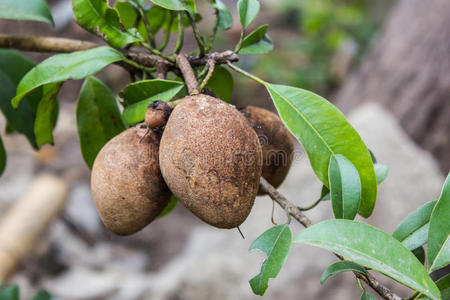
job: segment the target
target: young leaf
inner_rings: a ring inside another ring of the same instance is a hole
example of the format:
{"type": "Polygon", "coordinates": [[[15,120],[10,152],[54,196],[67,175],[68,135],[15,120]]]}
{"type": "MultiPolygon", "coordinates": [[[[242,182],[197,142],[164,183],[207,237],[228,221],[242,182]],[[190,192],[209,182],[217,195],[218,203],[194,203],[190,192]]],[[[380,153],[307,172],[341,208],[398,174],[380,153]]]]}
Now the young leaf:
{"type": "Polygon", "coordinates": [[[6,152],[4,148],[4,146],[0,135],[0,175],[2,174],[6,166],[6,152]]]}
{"type": "Polygon", "coordinates": [[[173,210],[176,206],[178,202],[178,199],[173,195],[172,195],[169,202],[163,210],[157,217],[157,218],[161,218],[167,215],[171,212],[173,211],[173,210]]]}
{"type": "Polygon", "coordinates": [[[440,291],[441,291],[441,295],[442,299],[450,299],[450,273],[443,276],[443,277],[436,281],[436,284],[440,291]]]}
{"type": "Polygon", "coordinates": [[[94,77],[88,77],[83,84],[78,101],[76,115],[77,113],[77,123],[82,155],[89,168],[92,168],[95,159],[98,153],[106,142],[124,130],[125,130],[115,98],[109,88],[98,79],[94,77]]]}
{"type": "Polygon", "coordinates": [[[68,54],[57,54],[47,59],[29,71],[22,79],[18,85],[17,90],[17,94],[12,100],[13,107],[17,108],[22,98],[35,89],[49,83],[55,83],[62,82],[69,79],[82,79],[99,71],[109,64],[119,61],[125,58],[122,53],[109,47],[102,46],[96,48],[83,51],[79,51],[68,54]]]}
{"type": "Polygon", "coordinates": [[[178,81],[173,81],[156,79],[154,80],[147,80],[129,84],[123,91],[118,94],[125,100],[121,103],[125,106],[123,113],[123,120],[129,125],[138,123],[144,120],[146,111],[149,104],[156,100],[165,101],[169,101],[173,99],[183,87],[183,83],[178,81]]]}
{"type": "Polygon", "coordinates": [[[47,4],[44,0],[2,0],[0,3],[0,18],[22,20],[27,20],[44,22],[49,24],[54,25],[54,21],[51,14],[50,10],[47,4]]]}
{"type": "Polygon", "coordinates": [[[433,201],[425,204],[410,214],[397,226],[392,235],[395,238],[401,242],[405,246],[409,249],[413,250],[422,245],[426,243],[427,239],[429,225],[429,221],[431,214],[433,208],[437,201],[433,201]]]}
{"type": "Polygon", "coordinates": [[[361,182],[361,199],[358,210],[359,214],[366,218],[370,216],[375,206],[377,187],[375,172],[369,151],[357,132],[347,121],[342,113],[333,105],[323,98],[311,92],[302,89],[281,85],[275,85],[264,83],[283,121],[288,128],[304,147],[314,171],[318,178],[328,187],[328,167],[331,156],[337,154],[342,154],[357,168],[361,182]]]}
{"type": "Polygon", "coordinates": [[[367,224],[348,220],[328,220],[316,224],[300,232],[294,239],[294,243],[301,243],[319,247],[341,255],[354,262],[382,273],[401,283],[434,299],[440,299],[439,291],[425,269],[413,254],[396,239],[382,231],[367,224]]]}
{"type": "Polygon", "coordinates": [[[331,156],[328,173],[329,183],[331,192],[330,193],[333,211],[336,218],[341,218],[353,220],[356,216],[361,196],[361,183],[358,172],[351,162],[343,156],[339,154],[331,156]]]}
{"type": "Polygon", "coordinates": [[[377,300],[377,299],[365,291],[362,294],[360,299],[363,300],[377,300]]]}
{"type": "Polygon", "coordinates": [[[3,300],[19,300],[19,287],[16,285],[11,285],[13,286],[8,286],[4,287],[0,286],[0,299],[3,300]]]}
{"type": "Polygon", "coordinates": [[[239,0],[237,4],[238,12],[240,17],[240,21],[244,29],[248,27],[251,22],[255,19],[259,12],[260,8],[260,3],[256,0],[239,0]]]}
{"type": "Polygon", "coordinates": [[[254,241],[248,250],[259,249],[264,252],[267,256],[262,265],[261,272],[250,280],[250,285],[254,293],[262,296],[268,287],[268,282],[270,278],[275,278],[280,271],[286,259],[290,249],[292,238],[292,234],[288,224],[279,225],[270,229],[265,232],[254,241]]]}
{"type": "Polygon", "coordinates": [[[102,37],[112,46],[116,48],[120,48],[132,43],[138,42],[142,40],[135,35],[125,30],[121,23],[117,10],[113,8],[109,7],[107,0],[72,0],[73,11],[77,22],[84,28],[92,33],[102,37]]]}
{"type": "Polygon", "coordinates": [[[208,83],[208,87],[222,100],[227,102],[231,102],[233,92],[234,84],[233,78],[228,70],[216,64],[213,74],[208,83]]]}
{"type": "Polygon", "coordinates": [[[388,175],[388,170],[389,170],[388,166],[382,164],[376,163],[374,163],[374,167],[375,173],[376,174],[377,184],[381,184],[386,178],[388,175]]]}
{"type": "Polygon", "coordinates": [[[445,181],[440,197],[438,201],[434,207],[430,218],[430,222],[428,236],[428,251],[427,255],[428,261],[428,267],[432,266],[437,255],[439,251],[443,246],[445,241],[450,233],[450,172],[445,181]]]}
{"type": "Polygon", "coordinates": [[[195,2],[194,0],[152,0],[150,1],[154,3],[157,5],[167,9],[172,10],[178,11],[185,10],[189,11],[191,13],[195,13],[196,9],[195,2]]]}
{"type": "Polygon", "coordinates": [[[47,84],[43,86],[43,97],[38,106],[36,114],[36,118],[34,124],[34,130],[38,147],[48,143],[52,145],[54,144],[53,135],[53,130],[55,126],[58,113],[58,104],[56,98],[56,96],[60,89],[63,83],[58,83],[54,84],[47,84]]]}
{"type": "Polygon", "coordinates": [[[231,13],[223,2],[222,0],[213,0],[211,4],[212,7],[218,10],[218,17],[219,19],[218,30],[227,30],[232,27],[233,19],[231,13]]]}
{"type": "Polygon", "coordinates": [[[239,51],[240,54],[265,54],[273,50],[273,44],[270,38],[266,33],[268,28],[267,24],[259,27],[245,38],[239,51]]]}
{"type": "Polygon", "coordinates": [[[350,261],[339,261],[329,266],[322,274],[320,280],[320,284],[324,284],[327,279],[339,273],[349,271],[358,272],[364,275],[368,275],[364,267],[360,266],[360,265],[350,261]]]}
{"type": "Polygon", "coordinates": [[[424,248],[421,246],[413,250],[412,251],[412,252],[416,257],[422,264],[422,266],[425,262],[425,257],[426,257],[424,248]]]}
{"type": "Polygon", "coordinates": [[[446,240],[444,244],[437,254],[435,259],[429,270],[429,272],[431,272],[437,270],[446,266],[450,263],[450,235],[449,235],[446,240]]]}
{"type": "Polygon", "coordinates": [[[34,63],[24,56],[14,51],[8,50],[0,50],[0,108],[8,122],[7,132],[12,132],[16,131],[19,133],[24,134],[32,146],[36,149],[38,148],[35,139],[34,130],[33,125],[38,104],[42,97],[42,89],[37,89],[25,97],[26,101],[22,101],[17,109],[14,109],[11,104],[11,100],[16,94],[17,85],[26,73],[35,66],[34,63]]]}

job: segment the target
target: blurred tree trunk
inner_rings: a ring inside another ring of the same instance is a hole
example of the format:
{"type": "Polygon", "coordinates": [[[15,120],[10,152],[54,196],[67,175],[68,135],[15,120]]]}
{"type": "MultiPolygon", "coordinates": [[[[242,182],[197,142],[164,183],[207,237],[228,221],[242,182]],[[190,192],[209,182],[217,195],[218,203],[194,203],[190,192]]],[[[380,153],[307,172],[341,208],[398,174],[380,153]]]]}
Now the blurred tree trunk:
{"type": "Polygon", "coordinates": [[[336,104],[346,111],[360,103],[368,101],[380,102],[391,110],[400,120],[403,127],[412,138],[425,149],[433,153],[440,163],[441,168],[446,174],[450,168],[450,0],[399,0],[397,4],[392,10],[384,29],[372,52],[366,59],[358,70],[351,75],[338,92],[335,98],[336,104]]]}

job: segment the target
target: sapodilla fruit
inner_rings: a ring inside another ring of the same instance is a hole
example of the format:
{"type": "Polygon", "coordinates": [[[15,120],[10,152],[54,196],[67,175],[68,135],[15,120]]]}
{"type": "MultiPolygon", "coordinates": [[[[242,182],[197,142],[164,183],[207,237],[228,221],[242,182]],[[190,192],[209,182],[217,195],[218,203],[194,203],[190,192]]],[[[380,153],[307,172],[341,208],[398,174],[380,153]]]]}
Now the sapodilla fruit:
{"type": "Polygon", "coordinates": [[[238,226],[247,218],[253,205],[258,190],[262,167],[262,154],[257,135],[243,115],[233,106],[211,96],[200,94],[183,98],[173,111],[166,125],[160,144],[160,165],[163,176],[170,189],[184,206],[205,222],[219,228],[233,228],[238,226]]]}
{"type": "MultiPolygon", "coordinates": [[[[287,175],[292,163],[294,147],[294,140],[291,134],[277,115],[268,110],[253,106],[248,106],[240,110],[248,120],[258,136],[262,148],[263,158],[263,162],[262,177],[266,179],[270,184],[276,188],[281,184],[287,175]]],[[[266,194],[263,191],[259,190],[258,195],[266,194]]]]}
{"type": "Polygon", "coordinates": [[[160,172],[158,158],[160,133],[150,130],[144,125],[139,125],[126,130],[109,141],[101,150],[95,160],[92,171],[91,184],[93,198],[100,216],[105,226],[118,235],[130,235],[140,230],[154,220],[169,202],[171,194],[162,177],[160,172]]]}

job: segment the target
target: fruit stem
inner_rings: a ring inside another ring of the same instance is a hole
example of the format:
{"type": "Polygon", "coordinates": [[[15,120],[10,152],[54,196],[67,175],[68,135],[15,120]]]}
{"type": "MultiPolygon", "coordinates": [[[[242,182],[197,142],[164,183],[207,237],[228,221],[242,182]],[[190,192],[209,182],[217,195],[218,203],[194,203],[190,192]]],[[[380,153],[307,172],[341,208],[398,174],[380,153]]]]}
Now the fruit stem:
{"type": "Polygon", "coordinates": [[[177,66],[180,70],[184,78],[185,83],[187,87],[189,95],[193,95],[201,93],[200,92],[200,87],[193,70],[185,54],[181,53],[176,56],[176,64],[177,66]]]}
{"type": "Polygon", "coordinates": [[[178,12],[177,19],[178,17],[178,34],[177,41],[175,47],[173,51],[175,54],[179,54],[183,46],[184,34],[184,30],[182,18],[182,12],[178,12]]]}
{"type": "Polygon", "coordinates": [[[260,78],[253,75],[240,68],[235,65],[234,65],[229,61],[227,61],[227,65],[235,71],[263,85],[266,85],[266,82],[260,78]]]}
{"type": "Polygon", "coordinates": [[[204,67],[208,69],[208,71],[206,77],[205,77],[200,86],[200,91],[202,91],[204,89],[211,78],[214,72],[215,66],[215,62],[211,59],[207,61],[207,65],[204,67]]]}

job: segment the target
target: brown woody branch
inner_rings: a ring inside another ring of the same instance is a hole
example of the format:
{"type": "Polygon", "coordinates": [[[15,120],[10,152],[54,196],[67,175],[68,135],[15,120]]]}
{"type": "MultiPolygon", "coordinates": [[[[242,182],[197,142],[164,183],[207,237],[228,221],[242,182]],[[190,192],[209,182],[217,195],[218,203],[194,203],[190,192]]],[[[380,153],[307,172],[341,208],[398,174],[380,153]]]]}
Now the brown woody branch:
{"type": "MultiPolygon", "coordinates": [[[[268,182],[262,177],[260,179],[260,187],[276,202],[288,213],[296,220],[300,223],[305,227],[313,225],[312,221],[296,206],[288,200],[281,194],[268,182]]],[[[370,274],[367,271],[368,277],[358,272],[354,272],[355,276],[360,279],[366,283],[378,293],[383,299],[390,300],[400,300],[403,299],[391,291],[377,280],[370,274]]],[[[337,255],[338,259],[344,260],[343,256],[337,255]]]]}
{"type": "MultiPolygon", "coordinates": [[[[103,45],[90,42],[64,38],[50,37],[42,37],[24,36],[5,34],[0,34],[0,48],[9,48],[27,51],[57,53],[67,53],[91,49],[103,45]]],[[[141,66],[151,68],[155,67],[161,70],[174,71],[178,73],[178,69],[175,63],[171,62],[160,56],[154,54],[150,54],[136,49],[124,50],[124,54],[129,58],[141,66]]],[[[237,54],[229,50],[222,52],[217,52],[209,53],[203,56],[191,56],[187,58],[192,67],[198,67],[207,64],[208,60],[212,60],[217,64],[226,64],[227,61],[236,62],[239,58],[237,54]]],[[[118,64],[130,70],[130,66],[123,66],[126,65],[122,62],[118,64]]]]}

